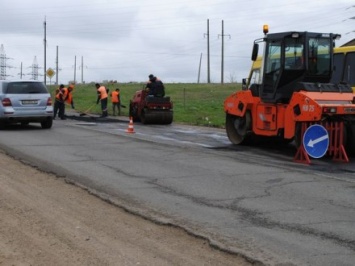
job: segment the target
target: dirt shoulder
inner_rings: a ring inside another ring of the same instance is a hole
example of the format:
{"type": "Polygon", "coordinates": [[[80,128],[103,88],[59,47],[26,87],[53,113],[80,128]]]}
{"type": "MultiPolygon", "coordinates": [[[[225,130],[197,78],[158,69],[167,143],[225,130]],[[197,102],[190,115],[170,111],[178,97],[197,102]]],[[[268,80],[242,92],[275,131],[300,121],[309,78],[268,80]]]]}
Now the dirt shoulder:
{"type": "Polygon", "coordinates": [[[0,265],[170,265],[251,265],[242,258],[219,251],[211,248],[206,241],[192,237],[181,230],[167,226],[158,225],[128,213],[95,197],[84,190],[73,185],[67,184],[65,180],[43,172],[17,161],[0,151],[0,265]]]}

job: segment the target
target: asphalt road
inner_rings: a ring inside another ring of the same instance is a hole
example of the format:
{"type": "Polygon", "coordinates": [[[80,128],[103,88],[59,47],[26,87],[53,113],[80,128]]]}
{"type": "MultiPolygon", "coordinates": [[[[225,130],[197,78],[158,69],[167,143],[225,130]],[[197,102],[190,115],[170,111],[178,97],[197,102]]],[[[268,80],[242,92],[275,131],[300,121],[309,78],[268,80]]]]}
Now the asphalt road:
{"type": "Polygon", "coordinates": [[[93,193],[132,212],[161,223],[171,224],[180,227],[193,234],[208,238],[212,245],[247,257],[252,260],[274,265],[355,265],[355,157],[347,164],[334,163],[330,159],[312,160],[312,165],[307,166],[293,162],[294,148],[268,143],[260,147],[235,147],[230,144],[223,130],[176,125],[162,126],[146,126],[135,123],[135,134],[126,133],[128,120],[99,122],[89,117],[85,120],[55,120],[52,130],[43,130],[36,126],[21,127],[15,126],[1,131],[0,147],[13,156],[41,169],[69,179],[87,188],[93,193]]]}

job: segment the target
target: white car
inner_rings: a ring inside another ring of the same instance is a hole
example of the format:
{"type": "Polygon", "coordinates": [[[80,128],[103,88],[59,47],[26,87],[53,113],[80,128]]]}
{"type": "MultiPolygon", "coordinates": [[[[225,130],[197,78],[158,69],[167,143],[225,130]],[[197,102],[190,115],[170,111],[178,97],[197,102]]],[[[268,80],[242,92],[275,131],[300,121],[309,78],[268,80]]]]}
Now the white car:
{"type": "Polygon", "coordinates": [[[27,81],[23,80],[10,81],[6,80],[0,80],[0,127],[4,127],[4,125],[14,123],[21,123],[23,126],[33,122],[36,123],[40,123],[42,128],[47,129],[52,128],[53,118],[53,109],[51,96],[47,88],[43,82],[31,80],[27,81]]]}

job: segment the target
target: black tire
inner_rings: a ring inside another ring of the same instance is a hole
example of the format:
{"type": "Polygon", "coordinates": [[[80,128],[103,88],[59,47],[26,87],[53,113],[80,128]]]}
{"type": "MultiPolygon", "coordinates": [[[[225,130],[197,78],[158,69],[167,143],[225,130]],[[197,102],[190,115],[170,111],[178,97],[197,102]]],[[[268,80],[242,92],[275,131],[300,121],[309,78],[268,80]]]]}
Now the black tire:
{"type": "Polygon", "coordinates": [[[41,122],[41,127],[44,129],[49,129],[51,128],[53,123],[53,119],[51,118],[52,117],[48,118],[45,120],[41,122]]]}
{"type": "Polygon", "coordinates": [[[0,130],[6,129],[5,128],[6,126],[5,122],[0,122],[0,130]]]}
{"type": "Polygon", "coordinates": [[[251,116],[249,111],[247,111],[243,117],[236,116],[228,114],[226,116],[226,125],[225,123],[227,135],[229,139],[232,143],[237,145],[242,144],[249,144],[251,137],[251,124],[252,126],[251,120],[251,116]]]}
{"type": "Polygon", "coordinates": [[[172,123],[173,121],[173,112],[169,112],[165,113],[163,122],[161,123],[163,124],[167,124],[167,125],[172,123]]]}

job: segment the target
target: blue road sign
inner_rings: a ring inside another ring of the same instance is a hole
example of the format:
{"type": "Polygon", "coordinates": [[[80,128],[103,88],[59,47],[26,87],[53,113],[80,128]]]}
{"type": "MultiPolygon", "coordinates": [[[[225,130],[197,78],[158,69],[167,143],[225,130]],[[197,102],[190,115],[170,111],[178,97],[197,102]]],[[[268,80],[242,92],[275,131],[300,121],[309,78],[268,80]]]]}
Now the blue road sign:
{"type": "Polygon", "coordinates": [[[329,143],[329,136],[327,131],[323,126],[316,124],[307,128],[304,134],[303,139],[303,145],[308,155],[312,157],[313,158],[320,158],[324,156],[328,149],[329,143]]]}

